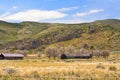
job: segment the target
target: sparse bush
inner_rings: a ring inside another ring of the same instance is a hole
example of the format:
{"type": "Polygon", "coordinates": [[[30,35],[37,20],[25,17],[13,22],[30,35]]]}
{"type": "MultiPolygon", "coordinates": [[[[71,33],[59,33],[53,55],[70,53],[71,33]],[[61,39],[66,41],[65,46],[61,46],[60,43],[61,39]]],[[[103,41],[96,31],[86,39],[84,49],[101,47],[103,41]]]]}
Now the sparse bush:
{"type": "Polygon", "coordinates": [[[98,30],[96,29],[90,28],[88,32],[90,34],[92,34],[96,32],[98,30]]]}
{"type": "Polygon", "coordinates": [[[37,71],[33,71],[30,75],[32,76],[30,77],[39,78],[40,76],[40,75],[37,71]]]}
{"type": "Polygon", "coordinates": [[[111,71],[116,71],[118,69],[114,66],[110,66],[109,69],[111,71]]]}
{"type": "Polygon", "coordinates": [[[105,67],[100,63],[95,67],[98,69],[105,69],[105,67]]]}
{"type": "Polygon", "coordinates": [[[6,68],[2,70],[6,72],[5,73],[9,74],[10,75],[14,74],[18,72],[16,69],[12,68],[6,68]]]}

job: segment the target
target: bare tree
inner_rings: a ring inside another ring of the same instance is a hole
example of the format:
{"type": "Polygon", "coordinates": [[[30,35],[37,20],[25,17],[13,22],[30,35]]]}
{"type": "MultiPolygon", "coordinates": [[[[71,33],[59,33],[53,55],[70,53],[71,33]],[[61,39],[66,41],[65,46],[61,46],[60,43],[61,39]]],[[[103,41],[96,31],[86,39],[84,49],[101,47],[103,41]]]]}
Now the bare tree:
{"type": "Polygon", "coordinates": [[[57,51],[57,49],[55,47],[50,47],[46,49],[45,52],[46,53],[48,58],[50,59],[52,56],[55,60],[57,56],[58,56],[57,51]]]}
{"type": "Polygon", "coordinates": [[[61,48],[57,49],[57,55],[59,56],[56,56],[60,58],[60,55],[65,53],[65,49],[63,47],[59,47],[61,48]]]}
{"type": "Polygon", "coordinates": [[[41,56],[41,52],[37,52],[37,55],[40,59],[41,56]]]}
{"type": "Polygon", "coordinates": [[[93,50],[92,53],[93,57],[94,56],[100,57],[102,55],[102,51],[98,50],[93,50]]]}
{"type": "Polygon", "coordinates": [[[69,46],[65,48],[65,52],[66,51],[69,53],[73,54],[75,51],[75,47],[73,46],[69,46]]]}
{"type": "Polygon", "coordinates": [[[104,56],[102,57],[106,58],[110,55],[109,51],[105,50],[103,52],[102,50],[102,55],[100,56],[104,56]]]}
{"type": "Polygon", "coordinates": [[[45,51],[46,54],[49,59],[51,58],[51,52],[52,52],[51,48],[47,48],[45,51]]]}
{"type": "Polygon", "coordinates": [[[110,54],[109,51],[105,50],[101,51],[103,50],[93,50],[92,55],[94,56],[107,58],[110,54]]]}
{"type": "Polygon", "coordinates": [[[89,49],[89,48],[88,44],[84,44],[82,47],[85,49],[89,49]]]}
{"type": "Polygon", "coordinates": [[[27,56],[29,52],[26,50],[21,51],[19,52],[25,56],[23,57],[27,57],[27,56]]]}
{"type": "Polygon", "coordinates": [[[81,53],[79,54],[85,54],[90,52],[86,49],[82,48],[82,50],[81,48],[79,52],[81,53]]]}

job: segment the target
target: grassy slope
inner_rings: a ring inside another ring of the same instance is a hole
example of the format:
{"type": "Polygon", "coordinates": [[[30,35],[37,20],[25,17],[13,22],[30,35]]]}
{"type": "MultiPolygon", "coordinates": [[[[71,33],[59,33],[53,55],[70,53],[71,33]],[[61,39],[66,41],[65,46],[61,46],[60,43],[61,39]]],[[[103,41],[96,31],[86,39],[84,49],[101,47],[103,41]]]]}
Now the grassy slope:
{"type": "Polygon", "coordinates": [[[70,27],[73,27],[77,29],[78,28],[79,30],[79,28],[83,30],[83,32],[79,38],[75,38],[71,40],[61,42],[50,45],[50,46],[54,46],[63,47],[70,45],[74,46],[78,48],[81,48],[83,44],[87,44],[86,43],[90,46],[94,46],[97,49],[101,49],[116,50],[114,51],[118,50],[119,52],[120,48],[120,44],[119,46],[120,42],[120,21],[118,20],[113,20],[112,19],[108,20],[97,21],[87,24],[73,25],[70,27]],[[96,32],[95,32],[91,34],[89,34],[90,29],[88,28],[95,29],[96,29],[96,32]]]}
{"type": "Polygon", "coordinates": [[[120,49],[120,44],[119,46],[120,42],[120,35],[114,34],[110,31],[105,31],[101,32],[94,34],[91,35],[89,34],[84,33],[86,34],[82,34],[82,37],[73,39],[71,40],[66,41],[57,43],[50,45],[51,46],[63,47],[70,46],[68,45],[74,46],[78,48],[83,48],[81,47],[85,44],[88,44],[90,46],[94,46],[95,49],[102,49],[114,51],[119,51],[120,49]]]}
{"type": "Polygon", "coordinates": [[[16,23],[12,24],[14,23],[9,23],[2,21],[0,21],[0,44],[10,41],[15,41],[17,39],[17,35],[18,31],[22,28],[22,26],[16,23]]]}
{"type": "Polygon", "coordinates": [[[17,35],[20,40],[23,39],[30,38],[35,35],[44,30],[50,27],[51,27],[51,25],[47,23],[43,23],[31,22],[21,22],[23,23],[19,23],[25,28],[22,28],[22,29],[18,31],[18,35],[17,35]]]}
{"type": "MultiPolygon", "coordinates": [[[[120,49],[120,20],[110,19],[106,20],[104,20],[96,21],[91,23],[75,24],[55,24],[43,23],[31,22],[13,23],[9,23],[1,21],[0,22],[0,43],[3,44],[7,42],[14,42],[20,40],[26,44],[28,45],[32,43],[32,41],[39,40],[35,43],[42,41],[42,44],[40,45],[36,45],[38,46],[34,48],[36,48],[40,47],[42,45],[57,43],[55,45],[63,44],[61,45],[63,46],[72,45],[80,48],[82,44],[86,43],[97,48],[101,49],[118,50],[120,49]]],[[[9,46],[8,47],[16,45],[16,43],[14,43],[9,46]]]]}
{"type": "Polygon", "coordinates": [[[15,23],[10,23],[2,21],[0,21],[0,36],[1,34],[0,39],[1,43],[4,43],[10,41],[15,41],[23,39],[29,38],[34,35],[35,35],[41,31],[49,27],[49,24],[46,24],[34,22],[29,22],[15,23]]]}

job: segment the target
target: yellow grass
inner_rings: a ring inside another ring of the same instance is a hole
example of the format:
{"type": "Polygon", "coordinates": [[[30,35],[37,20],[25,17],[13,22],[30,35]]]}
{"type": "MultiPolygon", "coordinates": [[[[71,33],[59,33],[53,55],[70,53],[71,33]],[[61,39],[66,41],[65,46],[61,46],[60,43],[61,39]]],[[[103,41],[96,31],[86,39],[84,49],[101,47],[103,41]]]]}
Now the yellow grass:
{"type": "Polygon", "coordinates": [[[0,80],[119,80],[120,78],[120,61],[119,57],[118,58],[114,59],[115,56],[116,58],[116,55],[111,55],[109,59],[104,59],[102,58],[98,59],[96,58],[88,60],[60,60],[58,61],[45,59],[28,59],[20,60],[14,61],[16,60],[11,61],[7,60],[0,60],[0,80]]]}

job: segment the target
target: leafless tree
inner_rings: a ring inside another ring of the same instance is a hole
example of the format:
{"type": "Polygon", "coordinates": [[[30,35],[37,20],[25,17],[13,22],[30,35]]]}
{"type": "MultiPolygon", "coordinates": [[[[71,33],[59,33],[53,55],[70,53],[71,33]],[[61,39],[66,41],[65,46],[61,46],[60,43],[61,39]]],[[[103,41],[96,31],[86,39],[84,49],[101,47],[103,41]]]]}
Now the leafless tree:
{"type": "Polygon", "coordinates": [[[100,56],[104,56],[102,57],[106,58],[110,55],[109,51],[105,50],[103,52],[102,50],[102,55],[100,56]]]}
{"type": "Polygon", "coordinates": [[[85,54],[90,52],[86,49],[82,48],[82,50],[81,48],[79,52],[81,53],[79,54],[85,54]]]}
{"type": "Polygon", "coordinates": [[[107,58],[110,54],[109,51],[105,50],[101,51],[103,50],[93,50],[92,55],[94,56],[107,58]]]}
{"type": "Polygon", "coordinates": [[[46,53],[48,58],[50,59],[52,56],[55,60],[58,55],[57,54],[57,49],[54,47],[50,47],[46,49],[45,52],[46,53]]]}
{"type": "Polygon", "coordinates": [[[22,50],[24,51],[19,51],[21,52],[19,53],[24,55],[24,57],[28,57],[27,56],[29,52],[26,50],[22,50]]]}
{"type": "Polygon", "coordinates": [[[41,52],[37,52],[37,56],[40,57],[41,57],[41,52]]]}
{"type": "Polygon", "coordinates": [[[92,53],[93,57],[94,56],[100,57],[102,55],[102,51],[98,50],[93,50],[92,53]]]}
{"type": "Polygon", "coordinates": [[[89,48],[88,44],[83,44],[82,48],[83,47],[85,49],[89,49],[89,48]]]}
{"type": "Polygon", "coordinates": [[[60,55],[65,53],[65,49],[63,47],[59,47],[61,48],[57,49],[57,55],[59,56],[56,56],[60,58],[60,55]]]}
{"type": "Polygon", "coordinates": [[[73,46],[69,46],[65,48],[65,52],[66,50],[68,53],[72,53],[72,55],[75,51],[75,47],[73,46]]]}

